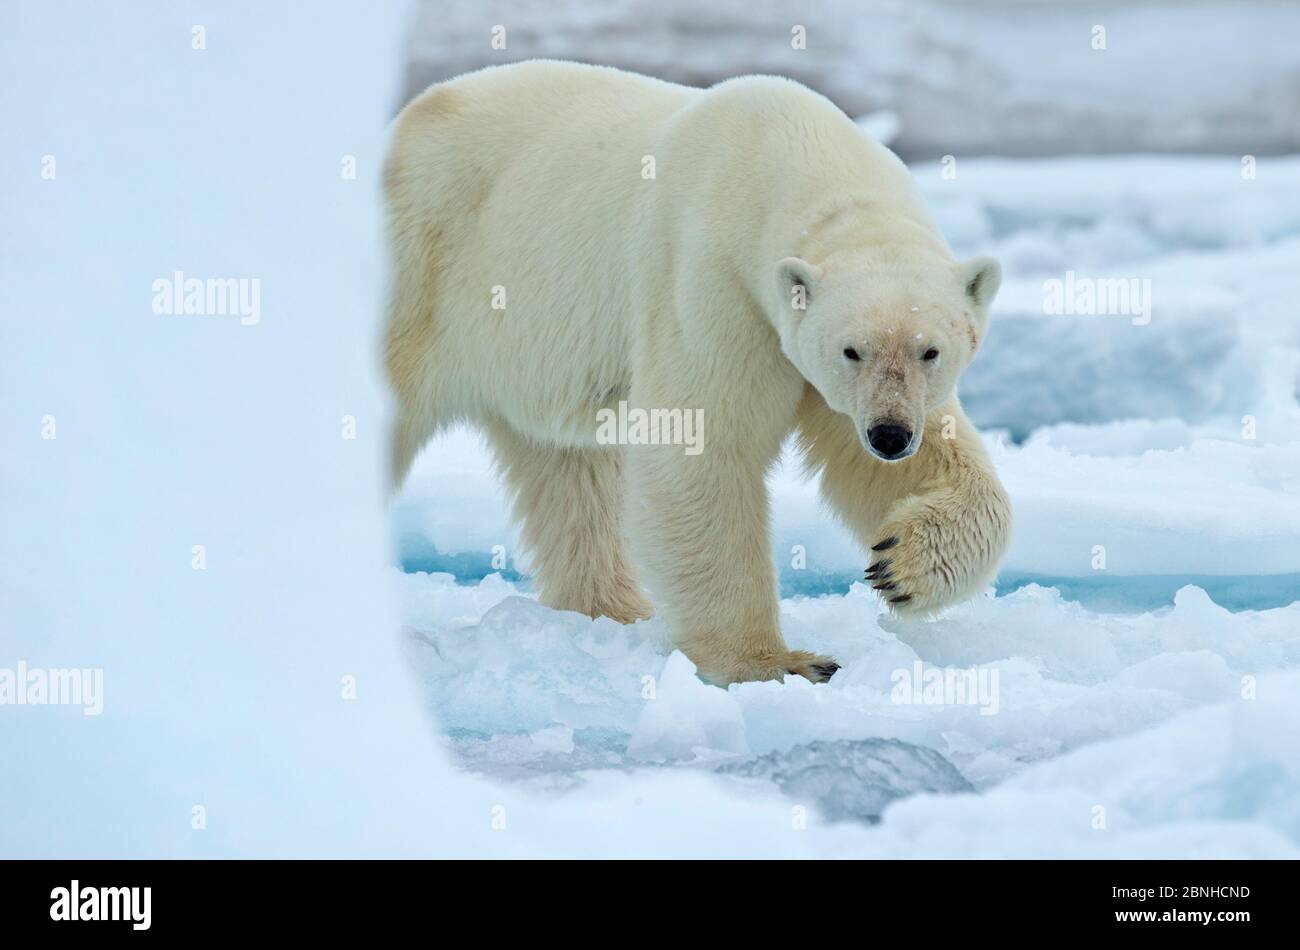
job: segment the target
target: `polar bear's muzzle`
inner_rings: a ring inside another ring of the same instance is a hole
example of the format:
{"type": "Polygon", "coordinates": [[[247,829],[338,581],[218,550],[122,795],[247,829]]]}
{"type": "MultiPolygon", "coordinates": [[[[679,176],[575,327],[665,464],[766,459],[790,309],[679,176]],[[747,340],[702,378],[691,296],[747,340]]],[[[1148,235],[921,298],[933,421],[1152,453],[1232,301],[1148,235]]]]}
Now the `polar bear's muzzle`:
{"type": "Polygon", "coordinates": [[[915,453],[919,445],[919,441],[912,429],[895,421],[887,420],[870,426],[863,441],[867,449],[880,460],[891,462],[900,461],[915,453]]]}

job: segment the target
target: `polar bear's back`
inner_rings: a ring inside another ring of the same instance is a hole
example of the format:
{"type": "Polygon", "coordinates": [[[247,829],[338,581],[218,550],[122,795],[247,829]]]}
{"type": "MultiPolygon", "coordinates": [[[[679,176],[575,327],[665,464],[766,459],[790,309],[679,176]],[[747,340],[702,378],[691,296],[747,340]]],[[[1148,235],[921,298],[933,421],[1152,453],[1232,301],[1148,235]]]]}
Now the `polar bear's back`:
{"type": "Polygon", "coordinates": [[[533,61],[483,69],[431,87],[409,104],[399,117],[386,169],[389,187],[410,181],[412,188],[395,198],[468,198],[476,206],[481,195],[467,195],[465,188],[438,196],[438,184],[473,179],[498,192],[522,184],[521,193],[508,195],[511,201],[526,201],[539,191],[539,178],[546,176],[562,187],[565,177],[580,186],[591,186],[590,173],[604,167],[613,170],[614,150],[634,157],[630,178],[637,178],[640,158],[660,122],[701,91],[605,67],[553,61],[533,61]],[[551,176],[551,168],[568,170],[551,176]]]}
{"type": "Polygon", "coordinates": [[[505,415],[521,432],[570,428],[576,418],[590,431],[592,392],[620,392],[628,376],[633,288],[629,270],[636,255],[638,203],[648,185],[641,172],[662,122],[703,92],[602,67],[539,61],[481,70],[430,88],[405,108],[396,123],[384,173],[398,285],[388,333],[390,374],[396,379],[424,379],[430,361],[442,366],[437,400],[471,416],[486,409],[505,415]],[[500,364],[509,360],[510,372],[488,376],[483,369],[500,364]],[[424,365],[405,355],[417,351],[424,365]],[[436,358],[423,356],[437,346],[436,358]]]}

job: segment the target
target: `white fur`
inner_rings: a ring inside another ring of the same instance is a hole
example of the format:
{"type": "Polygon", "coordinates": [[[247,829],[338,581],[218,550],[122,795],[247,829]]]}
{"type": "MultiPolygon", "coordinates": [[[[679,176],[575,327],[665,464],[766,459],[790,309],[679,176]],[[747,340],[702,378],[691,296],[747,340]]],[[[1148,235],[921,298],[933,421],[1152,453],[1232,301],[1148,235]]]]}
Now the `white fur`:
{"type": "Polygon", "coordinates": [[[883,576],[899,610],[929,611],[969,595],[992,575],[1010,529],[1009,505],[978,439],[957,403],[953,387],[982,337],[999,274],[994,261],[957,264],[917,196],[905,167],[823,98],[786,79],[746,76],[700,91],[610,69],[552,62],[531,62],[476,72],[432,87],[404,109],[385,170],[395,271],[386,358],[399,409],[393,440],[393,480],[399,484],[418,448],[442,425],[466,420],[486,428],[513,493],[546,604],[628,622],[651,612],[632,563],[701,673],[721,682],[800,674],[824,680],[833,661],[787,650],[780,634],[764,477],[786,436],[796,430],[832,508],[866,546],[895,537],[883,576]],[[705,439],[699,456],[672,445],[603,446],[597,443],[597,413],[624,400],[634,407],[702,410],[705,439]],[[886,464],[863,446],[867,431],[885,418],[916,432],[911,458],[886,464]],[[806,310],[791,306],[796,283],[808,297],[806,310]],[[497,287],[505,290],[505,311],[491,308],[497,287]],[[656,177],[642,176],[650,156],[656,177]]]}

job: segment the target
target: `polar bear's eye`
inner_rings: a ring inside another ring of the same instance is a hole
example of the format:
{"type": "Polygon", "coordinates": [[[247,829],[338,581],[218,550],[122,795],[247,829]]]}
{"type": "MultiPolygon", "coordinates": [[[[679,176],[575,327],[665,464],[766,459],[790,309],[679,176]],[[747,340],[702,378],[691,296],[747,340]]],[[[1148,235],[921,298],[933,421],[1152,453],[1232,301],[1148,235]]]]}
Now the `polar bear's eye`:
{"type": "Polygon", "coordinates": [[[855,348],[849,347],[843,351],[843,355],[848,359],[852,361],[860,361],[860,356],[855,348]]]}
{"type": "Polygon", "coordinates": [[[926,361],[931,361],[935,359],[939,356],[939,352],[935,349],[931,348],[924,353],[922,358],[926,361]]]}

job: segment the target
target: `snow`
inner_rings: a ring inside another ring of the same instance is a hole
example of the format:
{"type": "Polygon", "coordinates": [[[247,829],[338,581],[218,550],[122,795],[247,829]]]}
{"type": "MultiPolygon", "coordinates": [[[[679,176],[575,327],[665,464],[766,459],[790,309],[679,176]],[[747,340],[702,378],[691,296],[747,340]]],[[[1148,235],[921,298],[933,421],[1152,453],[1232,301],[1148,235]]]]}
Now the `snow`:
{"type": "Polygon", "coordinates": [[[897,116],[896,147],[905,158],[976,155],[1055,155],[1079,152],[1206,151],[1264,155],[1300,150],[1300,128],[1293,91],[1300,82],[1300,53],[1291,39],[1300,31],[1300,11],[1292,4],[1250,0],[1181,3],[1176,0],[1140,0],[1102,5],[1079,0],[885,0],[865,9],[859,0],[827,0],[793,5],[742,0],[602,0],[423,0],[413,24],[406,92],[410,97],[432,82],[494,63],[541,57],[593,61],[702,87],[745,72],[791,76],[828,96],[851,116],[887,111],[897,116]],[[505,29],[505,48],[492,46],[493,27],[505,29]]]}
{"type": "Polygon", "coordinates": [[[407,609],[408,647],[429,708],[448,733],[445,746],[468,768],[561,800],[625,774],[650,783],[668,767],[745,783],[735,794],[772,784],[816,821],[884,821],[853,853],[899,855],[1297,856],[1300,814],[1293,802],[1300,777],[1293,724],[1300,716],[1295,690],[1300,683],[1300,601],[1276,610],[1228,612],[1192,586],[1178,592],[1174,607],[1136,615],[1096,614],[1033,585],[1006,597],[978,599],[931,623],[891,619],[862,584],[846,595],[785,600],[781,620],[791,647],[830,652],[844,665],[830,683],[815,686],[799,678],[720,689],[700,683],[657,619],[622,629],[610,621],[545,610],[494,575],[471,587],[444,575],[397,575],[407,609]],[[987,687],[941,703],[898,688],[919,670],[981,674],[987,687]],[[477,624],[466,618],[471,601],[486,612],[477,624]]]}
{"type": "Polygon", "coordinates": [[[0,664],[103,670],[103,713],[62,706],[0,706],[0,856],[358,856],[1300,856],[1300,593],[1262,603],[1262,586],[1300,571],[1296,289],[1296,159],[1263,160],[1249,185],[1220,159],[1132,158],[960,163],[952,182],[921,165],[916,174],[958,248],[1004,254],[1009,280],[982,364],[1020,388],[1021,399],[972,398],[1017,509],[1017,536],[1006,570],[1110,580],[1119,608],[1101,612],[1036,583],[988,593],[929,622],[894,620],[861,583],[862,556],[826,515],[792,459],[773,475],[784,632],[792,647],[833,654],[844,666],[829,683],[749,683],[723,690],[700,683],[658,619],[628,627],[544,608],[533,597],[488,457],[473,433],[452,432],[427,450],[386,525],[381,506],[386,410],[373,349],[383,270],[376,180],[397,77],[349,65],[397,62],[402,17],[382,8],[306,19],[276,6],[144,4],[111,10],[46,2],[5,8],[0,57],[16,66],[0,94],[12,146],[0,152],[2,332],[0,664]],[[1149,327],[1041,316],[1041,279],[1137,262],[1164,289],[1149,327]],[[150,282],[175,273],[261,280],[261,320],[153,314],[150,282]],[[1182,583],[1151,609],[1123,605],[1125,586],[1192,571],[1237,583],[1241,601],[1230,611],[1198,585],[1182,583]],[[391,565],[390,527],[412,557],[453,564],[459,573],[406,573],[391,565]],[[1035,362],[1004,362],[993,342],[1037,326],[1035,362]],[[969,675],[974,691],[926,693],[928,676],[969,675]],[[1203,335],[1205,351],[1161,349],[1176,326],[1203,335]],[[1106,362],[1121,341],[1147,350],[1143,362],[1106,362]],[[790,567],[792,545],[807,547],[808,570],[790,567]],[[339,177],[343,156],[357,157],[357,180],[339,177]],[[57,38],[61,68],[37,61],[57,38]],[[39,176],[45,154],[57,158],[57,179],[39,176]],[[194,24],[206,26],[206,50],[190,46],[194,24]],[[1048,344],[1069,319],[1078,334],[1048,344]],[[1139,383],[1129,371],[1160,365],[1139,383]]]}
{"type": "MultiPolygon", "coordinates": [[[[701,683],[684,655],[669,651],[668,632],[658,619],[623,628],[609,620],[547,610],[494,576],[468,587],[445,575],[400,575],[410,651],[432,712],[458,743],[507,732],[534,732],[558,725],[570,730],[575,744],[601,754],[609,767],[636,761],[697,763],[787,750],[823,739],[897,739],[936,750],[978,786],[988,787],[1047,757],[1159,723],[1177,714],[1238,696],[1244,677],[1300,664],[1300,602],[1274,610],[1228,612],[1194,586],[1178,591],[1173,607],[1136,615],[1095,613],[1063,600],[1058,592],[1030,585],[1008,596],[979,598],[932,622],[892,619],[864,584],[843,595],[783,601],[782,624],[791,648],[830,653],[843,665],[829,684],[817,687],[793,676],[784,684],[748,683],[721,690],[701,683]],[[940,705],[897,691],[900,676],[910,682],[919,662],[922,671],[956,669],[983,672],[984,687],[940,705]],[[471,597],[485,613],[475,623],[464,612],[471,597]]],[[[506,749],[497,764],[511,764],[506,749]]]]}
{"type": "Polygon", "coordinates": [[[1165,158],[1139,156],[1035,161],[957,159],[954,178],[945,178],[941,164],[916,165],[916,180],[957,254],[993,253],[1003,264],[1004,282],[997,299],[994,322],[980,357],[963,379],[963,401],[980,425],[1007,429],[1017,438],[1054,423],[1178,418],[1193,423],[1215,422],[1239,439],[1243,415],[1257,416],[1261,441],[1290,441],[1298,425],[1294,396],[1300,384],[1300,325],[1295,302],[1300,293],[1300,158],[1259,158],[1253,178],[1243,176],[1241,162],[1234,156],[1165,158]],[[1061,316],[1044,314],[1045,281],[1064,279],[1068,270],[1089,277],[1149,280],[1153,297],[1151,323],[1137,326],[1129,316],[1061,316]],[[1060,372],[1040,372],[1045,359],[1060,372]]]}

